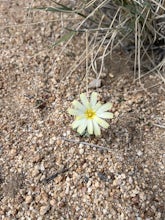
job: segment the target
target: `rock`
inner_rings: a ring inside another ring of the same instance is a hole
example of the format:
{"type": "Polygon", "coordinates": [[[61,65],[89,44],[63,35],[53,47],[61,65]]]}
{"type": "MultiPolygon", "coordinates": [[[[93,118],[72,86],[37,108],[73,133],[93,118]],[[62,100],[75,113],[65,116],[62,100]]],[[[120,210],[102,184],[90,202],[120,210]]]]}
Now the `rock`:
{"type": "Polygon", "coordinates": [[[89,83],[88,88],[100,88],[101,86],[101,79],[94,79],[89,83]]]}
{"type": "Polygon", "coordinates": [[[39,170],[43,171],[41,172],[45,171],[45,167],[43,163],[41,163],[39,167],[39,170]]]}
{"type": "Polygon", "coordinates": [[[3,84],[1,80],[0,82],[0,89],[4,88],[3,87],[3,84]]]}
{"type": "Polygon", "coordinates": [[[33,169],[31,174],[32,174],[33,177],[36,177],[39,173],[39,166],[37,164],[33,169]]]}
{"type": "Polygon", "coordinates": [[[50,204],[51,206],[55,206],[56,204],[56,202],[53,198],[51,201],[50,199],[50,204]]]}
{"type": "Polygon", "coordinates": [[[92,192],[92,188],[90,186],[88,189],[88,193],[91,193],[92,192]]]}
{"type": "Polygon", "coordinates": [[[68,196],[70,189],[69,185],[68,184],[66,187],[65,194],[67,194],[68,196]]]}
{"type": "Polygon", "coordinates": [[[32,202],[32,196],[31,195],[27,195],[25,199],[26,204],[28,204],[32,202]]]}
{"type": "Polygon", "coordinates": [[[60,146],[62,142],[61,139],[57,139],[56,144],[58,146],[60,146]]]}
{"type": "Polygon", "coordinates": [[[52,137],[52,139],[51,137],[49,141],[50,145],[53,145],[55,143],[56,139],[56,137],[52,137]]]}
{"type": "Polygon", "coordinates": [[[95,184],[95,188],[99,188],[100,185],[98,181],[96,181],[95,184]]]}
{"type": "Polygon", "coordinates": [[[41,206],[40,209],[40,215],[42,215],[42,216],[46,214],[50,208],[50,206],[48,205],[46,206],[41,206]]]}
{"type": "Polygon", "coordinates": [[[80,154],[84,154],[84,149],[82,147],[79,151],[80,154]]]}
{"type": "Polygon", "coordinates": [[[139,157],[143,155],[143,152],[139,150],[137,153],[137,154],[139,157]]]}
{"type": "Polygon", "coordinates": [[[41,161],[42,159],[41,155],[38,153],[35,155],[34,155],[33,159],[33,163],[36,163],[41,161]]]}
{"type": "Polygon", "coordinates": [[[48,202],[48,196],[46,192],[42,192],[41,195],[42,198],[40,202],[43,203],[47,204],[48,202]]]}
{"type": "Polygon", "coordinates": [[[17,152],[17,150],[15,149],[11,149],[10,154],[12,159],[13,158],[16,156],[17,152]]]}

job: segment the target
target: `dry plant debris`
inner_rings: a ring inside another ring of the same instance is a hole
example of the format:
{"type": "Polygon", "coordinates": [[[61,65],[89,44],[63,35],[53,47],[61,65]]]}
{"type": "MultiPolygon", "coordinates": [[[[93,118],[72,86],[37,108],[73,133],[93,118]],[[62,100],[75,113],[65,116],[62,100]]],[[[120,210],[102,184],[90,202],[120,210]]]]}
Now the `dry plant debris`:
{"type": "MultiPolygon", "coordinates": [[[[164,220],[165,189],[164,185],[165,139],[165,130],[163,126],[165,122],[165,94],[163,81],[159,81],[157,74],[148,75],[142,79],[146,92],[140,87],[138,81],[133,82],[133,72],[126,61],[126,55],[121,52],[116,53],[117,60],[109,63],[106,74],[101,74],[102,86],[96,90],[101,96],[101,103],[112,101],[114,117],[108,130],[103,131],[102,138],[76,136],[75,132],[70,129],[71,118],[66,111],[72,101],[78,97],[80,93],[85,92],[86,82],[84,75],[85,69],[83,64],[67,78],[65,74],[70,66],[78,59],[85,47],[85,40],[80,36],[76,37],[65,49],[64,53],[60,54],[61,48],[54,49],[48,46],[60,36],[61,26],[59,15],[33,11],[27,11],[27,7],[44,4],[45,1],[17,1],[1,1],[0,8],[1,23],[0,42],[1,49],[0,62],[0,175],[0,216],[1,220],[25,219],[51,220],[60,219],[111,219],[164,220]],[[105,147],[109,150],[97,148],[97,146],[105,147]]],[[[90,72],[88,76],[90,80],[95,78],[95,74],[90,72]]]]}

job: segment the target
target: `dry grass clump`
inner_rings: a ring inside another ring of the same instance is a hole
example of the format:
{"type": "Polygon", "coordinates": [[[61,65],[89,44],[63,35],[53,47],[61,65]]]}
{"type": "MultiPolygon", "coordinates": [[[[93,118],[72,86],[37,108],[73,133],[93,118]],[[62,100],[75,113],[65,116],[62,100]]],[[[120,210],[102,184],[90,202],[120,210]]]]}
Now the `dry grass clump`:
{"type": "MultiPolygon", "coordinates": [[[[139,1],[135,0],[82,0],[77,1],[71,0],[65,5],[52,0],[53,4],[51,7],[41,7],[39,9],[47,10],[45,11],[75,14],[82,19],[77,19],[74,23],[66,25],[65,30],[65,34],[53,45],[56,45],[62,42],[71,40],[77,33],[84,33],[86,40],[86,49],[74,66],[70,70],[70,74],[84,61],[86,60],[87,72],[90,68],[95,72],[98,79],[104,67],[105,57],[111,55],[115,49],[121,48],[134,56],[134,72],[135,78],[142,78],[141,71],[143,67],[143,73],[148,74],[154,71],[158,73],[163,81],[164,79],[163,73],[165,68],[165,62],[164,58],[165,52],[165,0],[143,0],[139,1]]],[[[67,42],[63,47],[67,46],[67,42]]]]}

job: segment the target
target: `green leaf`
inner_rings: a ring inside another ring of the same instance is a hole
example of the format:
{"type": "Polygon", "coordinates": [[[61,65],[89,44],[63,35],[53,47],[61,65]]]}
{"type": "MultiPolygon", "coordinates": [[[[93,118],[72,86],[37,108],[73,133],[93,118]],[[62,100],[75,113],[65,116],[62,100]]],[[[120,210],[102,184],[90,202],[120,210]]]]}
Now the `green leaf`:
{"type": "Polygon", "coordinates": [[[77,14],[82,17],[85,18],[87,17],[83,14],[75,10],[72,10],[72,9],[65,6],[62,7],[36,7],[33,9],[40,10],[44,10],[50,12],[58,12],[69,13],[73,13],[77,14]]]}
{"type": "Polygon", "coordinates": [[[71,31],[68,33],[63,35],[60,39],[55,42],[52,46],[57,46],[59,44],[68,40],[75,35],[76,35],[76,32],[75,31],[71,31]]]}
{"type": "Polygon", "coordinates": [[[62,7],[36,7],[33,9],[43,10],[51,12],[62,12],[69,13],[73,13],[73,11],[72,10],[68,10],[67,8],[67,10],[62,7]]]}
{"type": "Polygon", "coordinates": [[[72,8],[68,7],[67,6],[62,4],[55,1],[52,1],[55,3],[60,6],[62,6],[60,7],[64,9],[62,10],[66,10],[73,11],[72,8]]]}
{"type": "MultiPolygon", "coordinates": [[[[57,12],[70,13],[74,13],[84,18],[88,17],[77,10],[73,10],[73,9],[62,4],[58,3],[54,1],[52,2],[54,2],[61,7],[36,7],[33,9],[43,10],[51,12],[57,12]]],[[[89,18],[88,18],[89,20],[95,23],[96,23],[93,19],[89,18]]]]}
{"type": "Polygon", "coordinates": [[[67,7],[67,6],[60,3],[57,3],[56,1],[52,1],[54,2],[58,5],[62,7],[60,8],[63,9],[63,12],[72,12],[77,14],[85,18],[86,18],[86,16],[78,11],[76,10],[71,9],[73,8],[67,7]]]}

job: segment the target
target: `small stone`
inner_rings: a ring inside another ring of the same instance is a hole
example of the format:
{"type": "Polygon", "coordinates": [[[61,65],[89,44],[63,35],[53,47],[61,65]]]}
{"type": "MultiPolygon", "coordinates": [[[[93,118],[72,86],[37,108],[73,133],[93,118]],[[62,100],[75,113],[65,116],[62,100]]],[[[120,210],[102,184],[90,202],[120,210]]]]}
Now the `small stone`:
{"type": "Polygon", "coordinates": [[[115,117],[118,117],[119,116],[119,112],[117,110],[114,114],[115,117]]]}
{"type": "Polygon", "coordinates": [[[50,206],[48,205],[46,206],[41,206],[40,211],[40,215],[42,215],[42,216],[46,214],[50,208],[50,206]]]}
{"type": "Polygon", "coordinates": [[[133,181],[132,177],[129,177],[128,181],[131,185],[133,182],[133,181]]]}
{"type": "Polygon", "coordinates": [[[143,152],[139,150],[137,153],[137,154],[139,157],[143,155],[143,152]]]}
{"type": "Polygon", "coordinates": [[[146,194],[145,196],[144,192],[140,192],[142,193],[139,193],[139,196],[142,201],[145,201],[146,199],[146,194]]]}
{"type": "Polygon", "coordinates": [[[48,196],[46,192],[42,192],[41,197],[40,203],[45,204],[43,203],[47,204],[48,202],[48,196]]]}
{"type": "Polygon", "coordinates": [[[95,183],[95,187],[98,188],[100,184],[99,183],[97,180],[95,183]]]}
{"type": "Polygon", "coordinates": [[[33,159],[33,163],[35,163],[40,162],[42,158],[41,158],[40,154],[35,154],[37,155],[34,155],[33,159]]]}
{"type": "Polygon", "coordinates": [[[121,213],[120,218],[122,220],[124,220],[124,213],[121,213]]]}
{"type": "Polygon", "coordinates": [[[43,163],[42,162],[39,168],[42,172],[45,171],[45,168],[43,163]]]}
{"type": "Polygon", "coordinates": [[[37,136],[38,137],[42,137],[43,135],[41,131],[37,136]]]}
{"type": "Polygon", "coordinates": [[[84,154],[84,149],[82,147],[79,151],[80,154],[84,154]]]}
{"type": "Polygon", "coordinates": [[[63,176],[58,176],[54,179],[55,183],[56,184],[57,184],[61,182],[62,182],[63,178],[63,176]]]}
{"type": "Polygon", "coordinates": [[[69,153],[73,154],[75,152],[75,148],[71,147],[69,150],[69,153]]]}
{"type": "Polygon", "coordinates": [[[50,199],[50,204],[51,206],[55,206],[56,202],[56,201],[52,199],[51,201],[50,199]]]}
{"type": "Polygon", "coordinates": [[[83,144],[81,142],[79,145],[79,148],[83,148],[83,144]]]}
{"type": "Polygon", "coordinates": [[[79,175],[79,174],[73,171],[73,178],[74,180],[78,179],[79,175]]]}
{"type": "Polygon", "coordinates": [[[132,202],[135,204],[138,204],[139,202],[139,195],[136,195],[136,196],[132,198],[132,202]]]}
{"type": "Polygon", "coordinates": [[[88,189],[88,193],[91,193],[92,192],[92,188],[90,186],[88,189]]]}
{"type": "Polygon", "coordinates": [[[110,73],[109,74],[110,78],[113,78],[114,76],[114,74],[110,73]]]}
{"type": "Polygon", "coordinates": [[[40,177],[40,181],[43,181],[46,177],[47,176],[43,175],[40,177]]]}
{"type": "Polygon", "coordinates": [[[59,146],[60,146],[62,142],[59,138],[56,142],[56,145],[59,146]]]}
{"type": "Polygon", "coordinates": [[[4,88],[3,87],[3,84],[1,80],[0,82],[0,89],[4,88]]]}
{"type": "Polygon", "coordinates": [[[26,204],[28,204],[32,202],[32,197],[33,196],[30,195],[26,196],[25,200],[26,204]]]}
{"type": "Polygon", "coordinates": [[[37,165],[33,168],[32,173],[32,175],[33,177],[38,175],[39,173],[39,166],[37,165]]]}
{"type": "Polygon", "coordinates": [[[127,101],[128,105],[132,105],[133,101],[134,100],[129,100],[127,101]]]}
{"type": "Polygon", "coordinates": [[[87,183],[87,187],[89,187],[93,184],[92,183],[90,179],[87,183]]]}
{"type": "Polygon", "coordinates": [[[94,79],[89,83],[88,88],[97,88],[101,87],[101,79],[94,79]]]}
{"type": "Polygon", "coordinates": [[[149,169],[145,168],[144,169],[144,173],[150,173],[149,169]]]}
{"type": "Polygon", "coordinates": [[[131,197],[135,197],[138,193],[139,195],[139,191],[135,189],[133,191],[132,189],[131,196],[131,197]]]}
{"type": "Polygon", "coordinates": [[[161,219],[161,216],[164,215],[160,213],[162,212],[158,212],[157,214],[156,212],[156,219],[161,219]]]}
{"type": "Polygon", "coordinates": [[[126,177],[126,176],[123,172],[120,176],[119,174],[119,178],[121,179],[125,179],[126,177]]]}
{"type": "Polygon", "coordinates": [[[68,184],[65,191],[66,194],[69,194],[70,189],[68,184]]]}
{"type": "Polygon", "coordinates": [[[49,144],[51,145],[55,143],[56,137],[52,137],[51,139],[50,137],[49,144]]]}
{"type": "Polygon", "coordinates": [[[70,130],[67,130],[66,133],[68,137],[70,134],[70,130]]]}
{"type": "Polygon", "coordinates": [[[41,201],[41,197],[42,196],[38,195],[36,196],[35,197],[35,202],[37,203],[41,201]]]}
{"type": "Polygon", "coordinates": [[[11,157],[14,158],[15,157],[17,152],[16,149],[12,149],[10,152],[11,157]]]}
{"type": "Polygon", "coordinates": [[[104,209],[102,210],[104,215],[108,213],[108,210],[106,209],[104,209]]]}

